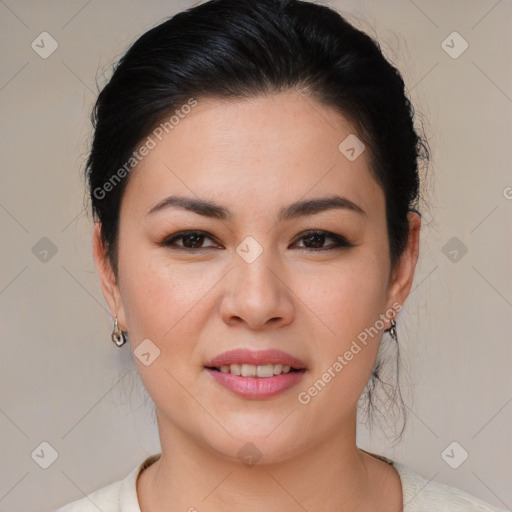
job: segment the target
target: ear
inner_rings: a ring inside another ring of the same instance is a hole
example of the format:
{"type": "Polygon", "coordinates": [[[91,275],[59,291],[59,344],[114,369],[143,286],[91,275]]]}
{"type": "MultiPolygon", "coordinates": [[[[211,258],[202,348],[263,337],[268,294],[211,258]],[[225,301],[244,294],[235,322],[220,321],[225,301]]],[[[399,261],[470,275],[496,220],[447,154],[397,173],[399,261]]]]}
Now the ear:
{"type": "Polygon", "coordinates": [[[412,211],[408,213],[408,218],[410,229],[408,244],[394,270],[388,292],[388,309],[390,309],[394,303],[398,303],[401,307],[409,294],[413,280],[415,268],[419,253],[419,246],[421,223],[421,218],[419,214],[412,211]]]}
{"type": "Polygon", "coordinates": [[[121,329],[126,330],[126,320],[119,287],[109,260],[108,261],[106,250],[101,237],[101,222],[96,221],[94,227],[92,240],[93,250],[93,255],[103,294],[108,304],[113,319],[116,314],[118,318],[118,325],[121,329]]]}

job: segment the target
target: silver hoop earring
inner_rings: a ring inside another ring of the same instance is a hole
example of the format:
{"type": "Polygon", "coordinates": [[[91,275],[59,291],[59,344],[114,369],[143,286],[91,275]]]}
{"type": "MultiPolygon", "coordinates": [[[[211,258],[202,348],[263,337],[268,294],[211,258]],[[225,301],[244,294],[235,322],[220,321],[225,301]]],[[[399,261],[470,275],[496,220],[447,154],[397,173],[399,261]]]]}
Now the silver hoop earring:
{"type": "Polygon", "coordinates": [[[118,323],[117,316],[116,314],[114,322],[114,327],[111,336],[112,341],[119,347],[121,347],[126,343],[128,338],[127,333],[127,332],[122,330],[118,327],[118,323]]]}
{"type": "Polygon", "coordinates": [[[396,342],[398,342],[396,326],[396,323],[392,317],[390,321],[391,323],[391,327],[385,330],[384,332],[389,332],[391,336],[395,341],[396,342]]]}

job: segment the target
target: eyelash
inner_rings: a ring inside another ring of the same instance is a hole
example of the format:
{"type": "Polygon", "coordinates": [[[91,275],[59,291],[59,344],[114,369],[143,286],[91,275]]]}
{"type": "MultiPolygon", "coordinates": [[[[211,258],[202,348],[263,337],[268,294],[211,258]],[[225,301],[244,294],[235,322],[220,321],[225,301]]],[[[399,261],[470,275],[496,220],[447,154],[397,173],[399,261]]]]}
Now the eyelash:
{"type": "MultiPolygon", "coordinates": [[[[354,247],[356,245],[349,242],[343,237],[327,231],[321,230],[310,230],[303,232],[297,241],[317,235],[322,236],[326,236],[326,238],[332,238],[335,242],[333,245],[322,248],[313,248],[301,247],[300,249],[306,250],[309,252],[324,252],[330,250],[354,247]]],[[[214,239],[205,232],[189,230],[190,231],[182,231],[171,236],[158,243],[159,246],[181,251],[190,252],[204,251],[210,249],[216,249],[213,246],[196,248],[188,248],[174,244],[176,240],[184,238],[191,235],[196,235],[203,236],[212,240],[214,239]]]]}

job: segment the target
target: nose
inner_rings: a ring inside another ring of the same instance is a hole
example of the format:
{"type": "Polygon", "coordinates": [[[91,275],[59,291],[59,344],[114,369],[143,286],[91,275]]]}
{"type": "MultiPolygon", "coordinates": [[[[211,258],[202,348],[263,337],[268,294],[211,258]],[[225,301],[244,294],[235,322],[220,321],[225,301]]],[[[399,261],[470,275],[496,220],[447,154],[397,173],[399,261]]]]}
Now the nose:
{"type": "Polygon", "coordinates": [[[236,255],[233,268],[226,277],[224,292],[220,308],[220,312],[224,322],[230,325],[244,324],[252,330],[262,330],[270,327],[277,328],[285,326],[292,322],[295,313],[294,300],[294,295],[288,274],[280,265],[272,251],[264,250],[255,261],[248,262],[236,255]]]}

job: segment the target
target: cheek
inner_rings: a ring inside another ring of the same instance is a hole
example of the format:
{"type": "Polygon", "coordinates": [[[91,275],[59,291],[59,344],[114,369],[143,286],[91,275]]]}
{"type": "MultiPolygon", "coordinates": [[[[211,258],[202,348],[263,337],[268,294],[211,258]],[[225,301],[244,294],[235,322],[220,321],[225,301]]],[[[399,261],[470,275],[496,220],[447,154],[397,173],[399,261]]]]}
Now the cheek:
{"type": "Polygon", "coordinates": [[[213,268],[212,262],[196,263],[171,261],[163,250],[161,255],[151,251],[136,250],[125,261],[123,287],[122,291],[128,325],[130,333],[129,337],[133,351],[144,339],[149,339],[160,351],[158,359],[148,368],[135,358],[142,377],[148,387],[158,393],[158,380],[167,381],[165,386],[172,386],[167,373],[161,373],[165,369],[181,382],[187,382],[204,357],[200,341],[212,318],[212,301],[216,297],[213,292],[224,272],[213,268]]]}
{"type": "Polygon", "coordinates": [[[119,269],[121,278],[121,289],[123,304],[125,308],[128,324],[132,332],[137,333],[141,339],[148,337],[153,337],[157,340],[161,339],[197,301],[200,291],[197,287],[199,283],[192,272],[184,270],[183,265],[173,264],[164,249],[156,249],[144,234],[134,229],[126,229],[120,233],[119,269]]]}
{"type": "MultiPolygon", "coordinates": [[[[351,403],[355,403],[366,385],[375,363],[382,334],[380,316],[384,311],[386,300],[386,284],[385,261],[359,254],[350,261],[323,275],[317,274],[314,286],[308,285],[303,291],[308,306],[315,314],[312,320],[316,325],[314,338],[315,368],[312,376],[313,382],[329,371],[335,374],[335,378],[325,375],[328,390],[324,396],[326,400],[334,399],[335,394],[342,394],[351,403]]],[[[316,403],[320,405],[321,400],[316,403]]]]}
{"type": "Polygon", "coordinates": [[[384,278],[378,265],[355,265],[345,270],[338,270],[335,276],[322,280],[323,285],[310,289],[306,303],[321,321],[312,320],[317,326],[312,336],[311,353],[316,355],[310,378],[298,391],[301,405],[308,400],[307,411],[314,417],[324,414],[328,409],[331,425],[338,425],[355,407],[369,379],[375,363],[381,338],[379,319],[385,300],[384,278]]]}
{"type": "MultiPolygon", "coordinates": [[[[127,303],[126,312],[130,342],[134,351],[141,342],[149,339],[153,345],[148,345],[150,354],[154,350],[158,355],[147,367],[134,353],[133,358],[145,388],[157,406],[162,407],[170,403],[177,409],[186,409],[190,404],[190,397],[183,389],[183,385],[191,379],[193,367],[197,363],[194,359],[201,328],[205,320],[198,317],[202,310],[200,301],[208,289],[199,274],[173,270],[171,265],[155,266],[154,262],[138,260],[132,257],[130,263],[125,266],[123,293],[123,300],[127,303]]],[[[179,415],[174,419],[177,424],[180,420],[179,415]]]]}
{"type": "Polygon", "coordinates": [[[190,323],[189,314],[206,293],[205,280],[196,274],[173,271],[172,265],[157,267],[148,263],[126,274],[125,282],[123,293],[128,302],[127,321],[135,331],[146,337],[153,336],[158,343],[167,343],[178,338],[177,334],[186,324],[190,323]]]}
{"type": "Polygon", "coordinates": [[[329,335],[341,341],[351,339],[356,336],[364,329],[373,326],[383,311],[386,299],[386,283],[385,263],[374,258],[364,257],[360,254],[338,265],[334,266],[327,272],[319,272],[303,281],[301,296],[306,298],[305,302],[318,317],[323,320],[329,335]]]}

